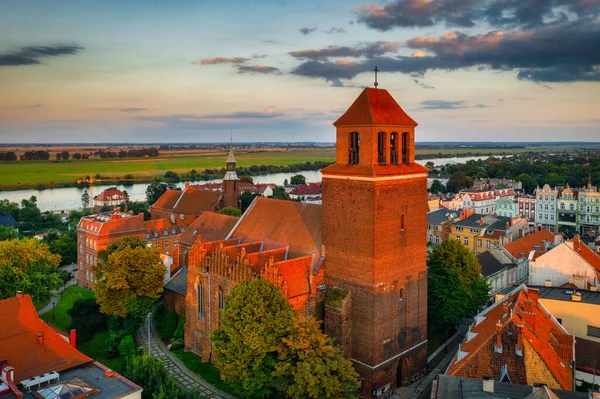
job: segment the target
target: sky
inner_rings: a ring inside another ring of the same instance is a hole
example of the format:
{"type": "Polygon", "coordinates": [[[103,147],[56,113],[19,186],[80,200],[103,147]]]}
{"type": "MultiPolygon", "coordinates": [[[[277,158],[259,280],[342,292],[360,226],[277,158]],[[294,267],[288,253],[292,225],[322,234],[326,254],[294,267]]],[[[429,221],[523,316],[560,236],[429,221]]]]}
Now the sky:
{"type": "Polygon", "coordinates": [[[379,88],[386,89],[418,124],[416,141],[600,141],[600,0],[395,0],[371,3],[367,0],[340,1],[178,0],[1,0],[0,5],[0,143],[121,142],[224,142],[232,134],[235,141],[335,141],[334,121],[341,116],[365,87],[373,87],[375,65],[379,70],[379,88]]]}

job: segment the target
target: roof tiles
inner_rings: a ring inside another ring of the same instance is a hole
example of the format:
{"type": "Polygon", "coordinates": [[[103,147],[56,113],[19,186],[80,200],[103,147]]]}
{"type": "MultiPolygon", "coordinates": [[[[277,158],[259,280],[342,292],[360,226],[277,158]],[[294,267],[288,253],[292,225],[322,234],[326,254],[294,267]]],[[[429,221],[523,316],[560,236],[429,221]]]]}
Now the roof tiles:
{"type": "Polygon", "coordinates": [[[378,125],[393,125],[410,126],[414,127],[418,125],[397,103],[386,89],[365,88],[355,101],[349,108],[334,124],[334,126],[378,125]]]}
{"type": "Polygon", "coordinates": [[[544,229],[504,245],[504,249],[512,255],[516,259],[520,259],[524,256],[526,259],[532,251],[536,251],[535,257],[539,256],[543,253],[548,250],[545,242],[552,244],[554,241],[554,234],[549,231],[544,229]],[[542,250],[534,248],[537,246],[541,247],[542,250]]]}

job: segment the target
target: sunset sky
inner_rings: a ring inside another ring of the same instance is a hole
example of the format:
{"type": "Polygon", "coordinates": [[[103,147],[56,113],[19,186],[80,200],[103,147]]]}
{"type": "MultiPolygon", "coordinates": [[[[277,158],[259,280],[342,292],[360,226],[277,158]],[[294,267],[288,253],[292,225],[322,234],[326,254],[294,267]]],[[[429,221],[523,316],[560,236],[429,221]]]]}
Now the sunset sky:
{"type": "Polygon", "coordinates": [[[204,142],[225,141],[232,130],[235,141],[334,141],[334,127],[330,124],[346,110],[364,87],[373,85],[373,66],[380,67],[379,82],[419,124],[416,141],[600,141],[600,0],[400,0],[372,3],[334,0],[318,1],[102,0],[1,0],[0,9],[0,142],[204,142]]]}

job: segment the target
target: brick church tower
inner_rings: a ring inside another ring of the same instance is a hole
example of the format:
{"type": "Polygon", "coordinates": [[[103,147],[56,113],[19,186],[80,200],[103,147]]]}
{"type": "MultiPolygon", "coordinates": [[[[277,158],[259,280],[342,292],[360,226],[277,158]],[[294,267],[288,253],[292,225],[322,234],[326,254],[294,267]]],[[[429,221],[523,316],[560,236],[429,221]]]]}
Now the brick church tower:
{"type": "Polygon", "coordinates": [[[366,88],[346,112],[333,124],[336,128],[336,162],[322,170],[322,217],[323,251],[326,256],[325,281],[328,287],[342,287],[350,292],[350,305],[346,316],[350,348],[343,348],[345,353],[349,353],[356,369],[363,378],[363,397],[376,397],[379,392],[409,383],[412,378],[426,369],[427,345],[426,198],[427,169],[414,162],[415,121],[408,116],[385,89],[366,88]]]}
{"type": "Polygon", "coordinates": [[[223,207],[232,207],[237,209],[239,206],[239,182],[238,177],[236,171],[236,160],[233,152],[232,139],[230,145],[230,150],[226,162],[226,173],[223,179],[223,207]]]}

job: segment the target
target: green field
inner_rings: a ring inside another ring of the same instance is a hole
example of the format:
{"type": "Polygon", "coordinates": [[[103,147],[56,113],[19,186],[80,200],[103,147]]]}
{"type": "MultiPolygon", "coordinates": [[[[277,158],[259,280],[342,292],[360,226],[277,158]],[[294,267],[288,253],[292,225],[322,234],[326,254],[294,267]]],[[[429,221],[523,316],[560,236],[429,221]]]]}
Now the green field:
{"type": "MultiPolygon", "coordinates": [[[[189,155],[160,156],[156,158],[71,160],[65,161],[32,161],[8,162],[0,164],[0,190],[33,188],[42,183],[48,188],[75,183],[77,179],[85,176],[98,174],[110,180],[123,180],[125,174],[132,174],[135,181],[147,181],[156,176],[163,176],[166,171],[172,171],[178,173],[188,173],[193,169],[199,172],[205,169],[219,169],[225,167],[226,152],[189,155]]],[[[236,151],[237,166],[270,165],[282,166],[317,161],[333,161],[335,157],[335,149],[292,149],[257,152],[236,151]]],[[[574,150],[578,147],[541,147],[505,148],[494,147],[486,148],[417,148],[416,153],[420,158],[427,157],[469,156],[475,154],[518,154],[526,152],[546,152],[553,153],[574,150]]]]}
{"type": "Polygon", "coordinates": [[[95,298],[94,292],[75,285],[67,288],[61,295],[59,304],[55,307],[54,311],[50,310],[50,311],[40,315],[40,318],[49,323],[55,326],[63,332],[68,333],[71,322],[70,315],[69,317],[68,312],[72,307],[75,302],[80,299],[95,298]]]}

